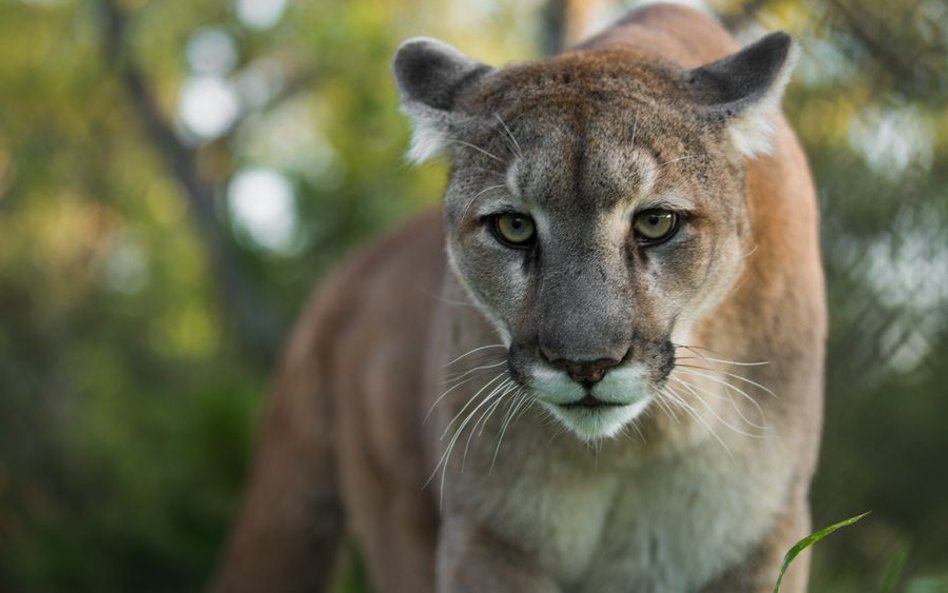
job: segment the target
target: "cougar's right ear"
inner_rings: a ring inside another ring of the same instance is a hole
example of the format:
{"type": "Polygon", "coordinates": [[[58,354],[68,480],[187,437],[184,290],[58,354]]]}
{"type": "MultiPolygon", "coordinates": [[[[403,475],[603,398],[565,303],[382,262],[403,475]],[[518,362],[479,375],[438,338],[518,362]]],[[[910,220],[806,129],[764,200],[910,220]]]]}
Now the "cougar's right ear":
{"type": "Polygon", "coordinates": [[[456,117],[454,110],[456,99],[472,84],[486,74],[492,71],[491,67],[472,60],[451,46],[432,38],[413,38],[403,43],[396,52],[393,62],[393,74],[400,96],[402,109],[413,121],[414,131],[408,158],[417,164],[440,154],[449,141],[451,123],[456,117]]]}

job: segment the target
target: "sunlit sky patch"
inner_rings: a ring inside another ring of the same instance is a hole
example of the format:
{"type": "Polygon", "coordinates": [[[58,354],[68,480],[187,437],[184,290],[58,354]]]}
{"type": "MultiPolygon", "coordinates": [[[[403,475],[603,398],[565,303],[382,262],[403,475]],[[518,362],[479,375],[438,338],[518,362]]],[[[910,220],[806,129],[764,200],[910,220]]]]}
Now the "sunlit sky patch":
{"type": "Polygon", "coordinates": [[[924,172],[930,170],[933,159],[933,131],[916,111],[907,108],[901,109],[867,111],[851,121],[848,136],[850,144],[854,151],[862,154],[867,163],[873,170],[886,177],[895,180],[911,167],[924,172]]]}
{"type": "Polygon", "coordinates": [[[195,32],[189,39],[185,50],[188,63],[194,73],[207,75],[226,76],[233,68],[237,61],[238,55],[237,49],[233,39],[227,32],[218,28],[202,28],[195,32]]]}
{"type": "Polygon", "coordinates": [[[234,6],[238,18],[243,25],[251,29],[260,30],[264,30],[272,27],[281,19],[286,7],[286,0],[235,0],[234,6]]]}
{"type": "Polygon", "coordinates": [[[892,234],[877,240],[868,247],[866,278],[880,300],[890,307],[903,310],[902,315],[892,319],[887,332],[880,339],[883,346],[892,349],[889,361],[890,367],[903,372],[910,371],[927,356],[931,348],[930,344],[948,321],[943,314],[948,306],[948,283],[945,278],[948,267],[948,249],[944,240],[944,222],[938,209],[924,208],[914,216],[901,216],[894,222],[892,234]]]}
{"type": "Polygon", "coordinates": [[[279,92],[284,84],[284,76],[283,71],[279,63],[272,59],[263,58],[254,61],[246,66],[237,74],[235,84],[243,104],[247,109],[252,110],[261,108],[279,92]]]}
{"type": "Polygon", "coordinates": [[[195,76],[185,81],[179,97],[179,115],[187,130],[203,139],[210,139],[218,137],[227,131],[237,118],[240,110],[238,98],[233,86],[225,79],[213,76],[195,76]]]}
{"type": "Polygon", "coordinates": [[[146,285],[148,278],[148,267],[144,251],[138,243],[127,236],[121,236],[115,242],[104,261],[103,272],[103,279],[107,287],[117,292],[131,294],[139,291],[146,285]]]}
{"type": "Polygon", "coordinates": [[[311,98],[301,97],[281,104],[278,108],[249,120],[242,130],[239,142],[242,147],[242,157],[256,163],[273,166],[282,170],[291,170],[304,176],[311,182],[324,190],[333,190],[341,180],[344,164],[321,129],[319,118],[315,115],[311,98]]]}
{"type": "Polygon", "coordinates": [[[287,253],[292,251],[296,243],[297,218],[296,201],[293,189],[285,177],[275,171],[267,169],[249,169],[237,173],[233,178],[227,190],[227,201],[230,214],[235,225],[249,236],[256,244],[272,251],[287,253]]]}
{"type": "Polygon", "coordinates": [[[831,85],[837,85],[854,82],[858,72],[853,63],[829,40],[809,37],[804,40],[798,39],[803,45],[803,51],[800,59],[795,68],[793,75],[793,80],[808,86],[831,85]]]}

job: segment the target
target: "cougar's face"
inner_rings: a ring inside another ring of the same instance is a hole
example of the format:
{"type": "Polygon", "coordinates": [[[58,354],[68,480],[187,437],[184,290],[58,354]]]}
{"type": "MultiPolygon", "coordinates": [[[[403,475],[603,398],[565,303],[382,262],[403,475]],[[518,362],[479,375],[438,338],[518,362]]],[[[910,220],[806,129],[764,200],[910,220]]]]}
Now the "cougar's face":
{"type": "Polygon", "coordinates": [[[436,154],[449,154],[453,167],[444,208],[449,259],[459,279],[508,345],[509,374],[576,435],[587,440],[613,436],[647,408],[676,364],[676,348],[689,340],[690,328],[714,309],[738,279],[745,250],[750,252],[741,160],[769,152],[773,118],[797,55],[790,37],[775,32],[729,56],[690,70],[623,47],[580,48],[547,60],[495,70],[441,42],[420,37],[401,44],[392,65],[403,108],[415,124],[411,157],[419,162],[436,154]]]}
{"type": "Polygon", "coordinates": [[[556,95],[530,94],[511,111],[486,114],[459,140],[445,208],[449,258],[457,275],[507,344],[509,372],[553,415],[582,440],[611,437],[646,410],[675,366],[676,347],[688,343],[689,328],[721,299],[739,275],[746,220],[739,169],[713,139],[694,132],[673,106],[659,106],[618,93],[590,91],[581,87],[556,95]]]}

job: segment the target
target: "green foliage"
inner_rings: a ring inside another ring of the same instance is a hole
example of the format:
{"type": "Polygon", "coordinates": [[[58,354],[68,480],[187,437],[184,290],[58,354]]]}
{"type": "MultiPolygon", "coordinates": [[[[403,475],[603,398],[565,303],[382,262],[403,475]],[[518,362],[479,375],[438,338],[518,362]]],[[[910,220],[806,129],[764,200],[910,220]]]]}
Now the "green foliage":
{"type": "Polygon", "coordinates": [[[880,580],[879,593],[894,593],[897,589],[904,576],[905,569],[908,558],[909,548],[906,546],[902,546],[894,553],[887,563],[880,580]]]}

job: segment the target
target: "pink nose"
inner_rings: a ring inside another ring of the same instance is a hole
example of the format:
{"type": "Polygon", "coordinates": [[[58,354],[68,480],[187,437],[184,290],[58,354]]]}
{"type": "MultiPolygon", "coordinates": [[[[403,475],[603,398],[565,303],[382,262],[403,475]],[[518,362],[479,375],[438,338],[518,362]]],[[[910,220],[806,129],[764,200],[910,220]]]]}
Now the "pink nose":
{"type": "Polygon", "coordinates": [[[600,381],[604,376],[607,370],[618,365],[621,361],[608,358],[604,358],[589,362],[575,362],[563,359],[551,361],[553,365],[564,369],[574,381],[588,387],[600,381]]]}

